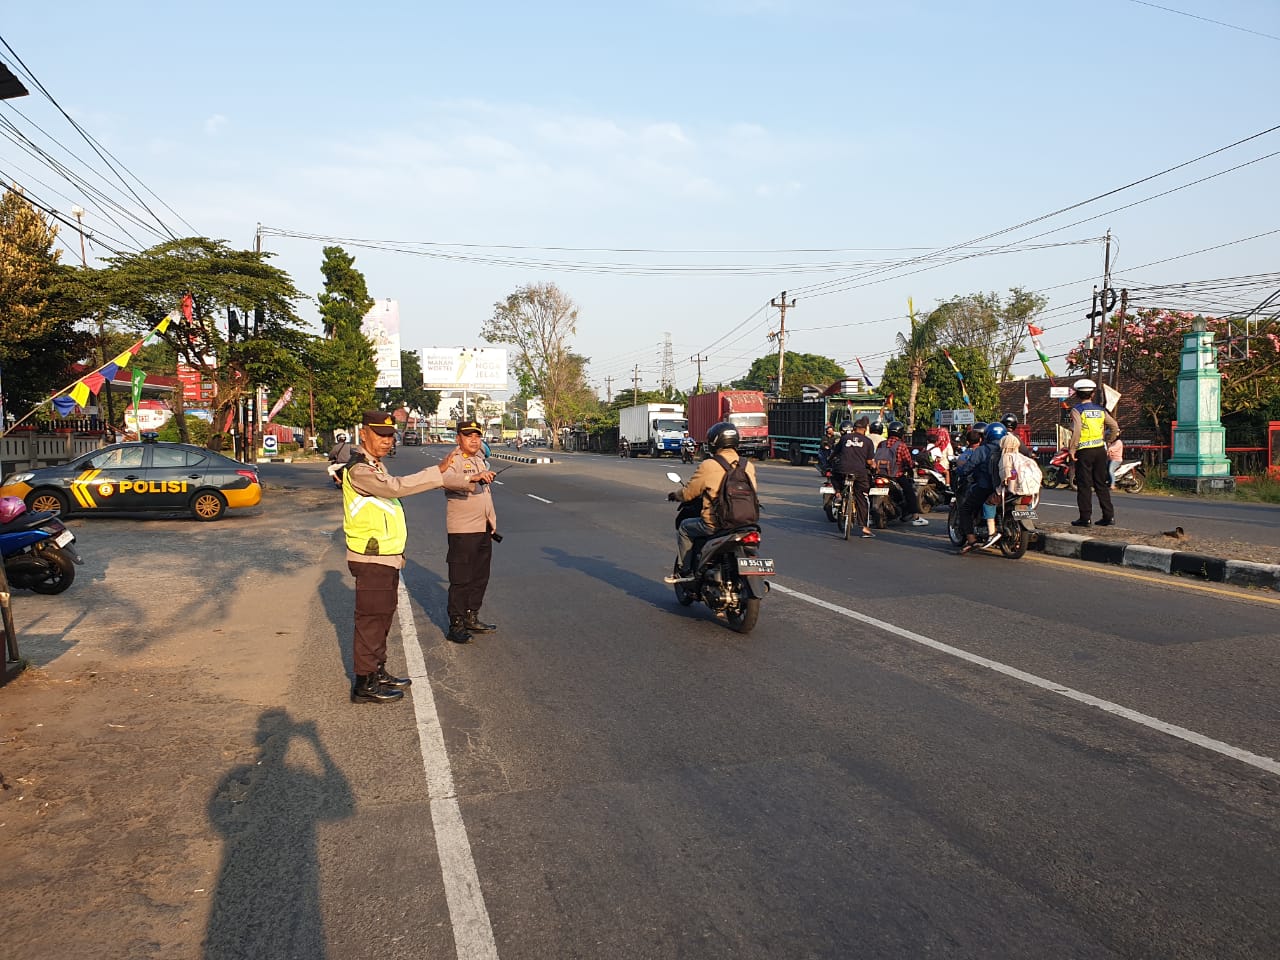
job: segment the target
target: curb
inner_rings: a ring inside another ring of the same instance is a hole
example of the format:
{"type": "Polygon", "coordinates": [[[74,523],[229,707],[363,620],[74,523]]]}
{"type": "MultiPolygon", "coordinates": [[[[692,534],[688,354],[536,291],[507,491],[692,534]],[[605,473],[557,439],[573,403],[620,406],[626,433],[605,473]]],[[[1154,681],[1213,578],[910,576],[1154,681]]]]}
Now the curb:
{"type": "Polygon", "coordinates": [[[1209,581],[1242,586],[1261,587],[1280,591],[1280,565],[1216,557],[1137,544],[1129,544],[1072,534],[1040,533],[1029,547],[1051,556],[1103,563],[1162,573],[1191,575],[1209,581]]]}
{"type": "Polygon", "coordinates": [[[554,459],[550,457],[530,457],[514,455],[496,451],[492,451],[490,455],[491,459],[499,459],[513,462],[526,463],[555,463],[554,459]]]}

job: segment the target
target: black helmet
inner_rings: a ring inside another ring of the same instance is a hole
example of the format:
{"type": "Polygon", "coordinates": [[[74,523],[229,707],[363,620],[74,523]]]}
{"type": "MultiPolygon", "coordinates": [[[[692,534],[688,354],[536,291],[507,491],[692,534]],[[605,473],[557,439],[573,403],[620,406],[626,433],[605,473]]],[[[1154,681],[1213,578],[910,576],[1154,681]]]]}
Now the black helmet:
{"type": "Polygon", "coordinates": [[[885,430],[884,422],[880,420],[877,420],[870,424],[869,431],[872,434],[879,435],[883,435],[885,430]]]}
{"type": "Polygon", "coordinates": [[[854,425],[852,421],[845,419],[840,426],[840,432],[843,434],[854,432],[854,425]]]}
{"type": "Polygon", "coordinates": [[[904,437],[906,430],[905,423],[895,420],[888,425],[888,436],[900,438],[904,437]]]}
{"type": "Polygon", "coordinates": [[[1009,431],[1016,430],[1020,422],[1018,417],[1012,413],[1008,413],[1001,418],[1000,423],[1009,431]]]}
{"type": "Polygon", "coordinates": [[[707,446],[712,450],[716,450],[728,448],[737,448],[739,443],[739,431],[731,422],[723,421],[713,425],[707,432],[707,446]]]}

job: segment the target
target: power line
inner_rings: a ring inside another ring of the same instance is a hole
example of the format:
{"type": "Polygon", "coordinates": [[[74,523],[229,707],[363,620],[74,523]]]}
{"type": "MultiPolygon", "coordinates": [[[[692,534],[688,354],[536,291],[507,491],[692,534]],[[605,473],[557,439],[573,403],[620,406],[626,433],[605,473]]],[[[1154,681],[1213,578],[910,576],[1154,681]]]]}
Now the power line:
{"type": "Polygon", "coordinates": [[[1218,20],[1209,18],[1142,0],[1130,0],[1130,2],[1220,26],[1265,38],[1280,41],[1280,37],[1259,31],[1218,20]]]}

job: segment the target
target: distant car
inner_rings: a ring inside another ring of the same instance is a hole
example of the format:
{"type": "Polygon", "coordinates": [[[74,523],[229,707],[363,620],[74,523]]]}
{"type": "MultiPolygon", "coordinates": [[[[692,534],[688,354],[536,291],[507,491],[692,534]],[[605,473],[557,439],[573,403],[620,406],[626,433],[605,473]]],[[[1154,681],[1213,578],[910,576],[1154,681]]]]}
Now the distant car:
{"type": "Polygon", "coordinates": [[[417,432],[405,432],[403,439],[403,444],[407,446],[410,445],[421,445],[422,442],[421,437],[417,432]]]}
{"type": "Polygon", "coordinates": [[[256,468],[198,446],[145,439],[139,441],[113,444],[61,465],[18,472],[6,478],[0,488],[0,496],[18,496],[31,512],[52,511],[65,515],[148,512],[189,512],[200,521],[218,520],[228,508],[252,507],[261,501],[262,487],[256,468]]]}

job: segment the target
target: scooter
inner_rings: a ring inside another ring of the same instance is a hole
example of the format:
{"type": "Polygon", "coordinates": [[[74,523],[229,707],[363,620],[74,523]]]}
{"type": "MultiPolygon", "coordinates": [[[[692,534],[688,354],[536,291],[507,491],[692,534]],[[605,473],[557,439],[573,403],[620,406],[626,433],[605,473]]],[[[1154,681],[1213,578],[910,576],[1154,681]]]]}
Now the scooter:
{"type": "Polygon", "coordinates": [[[1053,488],[1068,487],[1075,490],[1075,461],[1069,458],[1068,451],[1064,449],[1056,453],[1043,473],[1043,484],[1053,488]]]}
{"type": "MultiPolygon", "coordinates": [[[[996,521],[996,530],[1000,535],[997,545],[1003,555],[1011,559],[1017,559],[1024,555],[1035,532],[1036,508],[1039,502],[1039,495],[1021,495],[1006,493],[997,508],[996,521]]],[[[960,529],[960,511],[963,499],[962,491],[958,491],[950,507],[948,515],[948,535],[952,544],[958,548],[964,545],[965,538],[960,529]]],[[[980,509],[975,514],[973,523],[975,532],[986,532],[980,509]]]]}
{"type": "MultiPolygon", "coordinates": [[[[947,481],[945,474],[938,470],[935,463],[929,455],[921,455],[918,450],[912,449],[918,497],[922,513],[929,513],[939,504],[948,505],[954,497],[954,493],[947,481]]],[[[931,444],[928,451],[937,450],[931,444]]]]}
{"type": "MultiPolygon", "coordinates": [[[[723,614],[729,627],[739,633],[746,634],[754,628],[758,620],[761,600],[770,591],[766,578],[775,574],[774,560],[759,557],[760,529],[756,523],[729,530],[716,531],[711,537],[695,539],[691,578],[674,584],[676,600],[684,607],[700,600],[717,615],[723,614]]],[[[675,520],[677,528],[683,520],[698,516],[701,510],[701,497],[688,502],[681,502],[675,520]]],[[[666,476],[674,483],[683,484],[682,477],[670,471],[666,476]]]]}
{"type": "Polygon", "coordinates": [[[83,562],[74,547],[75,535],[65,527],[55,512],[23,513],[0,527],[0,552],[3,556],[5,573],[11,587],[30,589],[39,594],[58,594],[70,587],[75,578],[75,565],[83,562]]]}
{"type": "Polygon", "coordinates": [[[691,464],[694,462],[694,455],[696,448],[695,442],[691,439],[687,439],[681,442],[681,462],[691,464]]]}
{"type": "Polygon", "coordinates": [[[1113,481],[1113,487],[1131,493],[1140,493],[1145,485],[1145,468],[1140,460],[1125,461],[1117,468],[1113,481]]]}
{"type": "MultiPolygon", "coordinates": [[[[870,479],[870,486],[868,491],[871,523],[878,529],[884,529],[889,521],[900,520],[905,516],[905,502],[899,480],[874,473],[870,479]]],[[[902,478],[909,482],[910,478],[902,478]]]]}

